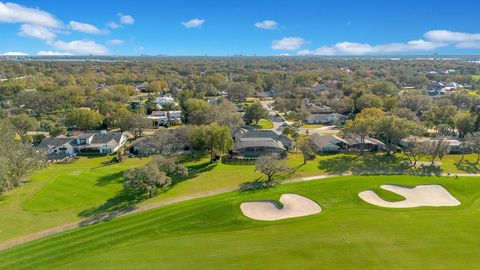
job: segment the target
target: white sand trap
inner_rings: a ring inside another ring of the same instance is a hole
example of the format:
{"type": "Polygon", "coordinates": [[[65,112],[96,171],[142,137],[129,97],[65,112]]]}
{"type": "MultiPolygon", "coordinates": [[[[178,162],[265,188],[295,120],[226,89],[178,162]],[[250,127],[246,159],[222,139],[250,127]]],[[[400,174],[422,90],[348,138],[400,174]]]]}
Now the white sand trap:
{"type": "Polygon", "coordinates": [[[273,201],[259,201],[242,203],[240,207],[244,215],[252,219],[266,221],[272,221],[290,218],[306,216],[315,214],[321,212],[321,207],[315,202],[305,197],[295,194],[283,194],[279,200],[283,205],[283,208],[273,201]]]}
{"type": "Polygon", "coordinates": [[[381,188],[398,194],[406,198],[404,201],[392,202],[386,201],[381,198],[373,191],[369,190],[359,193],[359,197],[366,202],[377,206],[391,208],[410,208],[424,206],[440,207],[441,206],[457,206],[462,204],[443,187],[439,185],[421,185],[411,188],[404,187],[393,185],[382,185],[381,188]]]}

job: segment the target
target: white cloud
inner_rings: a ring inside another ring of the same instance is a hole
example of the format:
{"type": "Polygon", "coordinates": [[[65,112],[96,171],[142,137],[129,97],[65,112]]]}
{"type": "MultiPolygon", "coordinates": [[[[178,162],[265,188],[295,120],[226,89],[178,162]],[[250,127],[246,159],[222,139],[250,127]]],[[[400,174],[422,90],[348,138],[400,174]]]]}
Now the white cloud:
{"type": "Polygon", "coordinates": [[[69,28],[75,31],[91,34],[102,34],[103,32],[95,26],[90,24],[78,22],[76,21],[70,21],[68,27],[69,25],[69,28]]]}
{"type": "Polygon", "coordinates": [[[194,18],[186,22],[182,22],[182,25],[187,28],[198,28],[202,26],[205,22],[205,20],[203,19],[194,18]]]}
{"type": "Polygon", "coordinates": [[[6,52],[1,55],[5,56],[27,56],[28,54],[24,52],[14,51],[9,51],[11,52],[6,52]]]}
{"type": "Polygon", "coordinates": [[[305,44],[308,43],[305,39],[297,37],[286,37],[279,40],[273,40],[271,48],[277,50],[296,50],[298,49],[305,44]]]}
{"type": "Polygon", "coordinates": [[[41,56],[59,56],[72,55],[71,53],[65,52],[49,51],[40,51],[36,53],[38,54],[36,55],[41,56]]]}
{"type": "Polygon", "coordinates": [[[268,30],[272,30],[277,28],[277,22],[276,22],[272,20],[263,20],[265,21],[258,22],[254,24],[255,26],[255,27],[268,30]]]}
{"type": "Polygon", "coordinates": [[[120,23],[123,24],[127,25],[134,24],[135,20],[134,19],[131,15],[124,15],[120,13],[118,15],[120,18],[120,23]]]}
{"type": "Polygon", "coordinates": [[[107,25],[108,28],[113,29],[117,29],[121,27],[122,26],[114,22],[109,22],[107,25]]]}
{"type": "Polygon", "coordinates": [[[302,55],[355,55],[378,54],[401,53],[405,52],[426,51],[434,50],[434,49],[446,46],[448,44],[429,41],[421,40],[414,40],[404,43],[393,43],[377,45],[371,45],[366,43],[346,42],[342,42],[338,43],[331,47],[326,46],[313,50],[303,50],[296,53],[302,55]]]}
{"type": "Polygon", "coordinates": [[[95,43],[94,41],[84,40],[76,40],[68,42],[61,41],[57,41],[52,44],[54,47],[61,50],[83,55],[105,55],[109,53],[108,48],[100,44],[95,43]]]}
{"type": "Polygon", "coordinates": [[[58,28],[62,26],[62,22],[55,18],[54,16],[47,12],[37,9],[25,7],[14,3],[4,3],[0,2],[0,23],[21,23],[28,24],[46,26],[44,27],[58,28]]]}
{"type": "Polygon", "coordinates": [[[108,40],[107,43],[109,45],[120,45],[124,43],[124,41],[119,39],[110,39],[112,40],[108,40]]]}
{"type": "Polygon", "coordinates": [[[425,33],[424,36],[427,40],[438,42],[445,42],[454,43],[459,42],[476,41],[480,41],[480,34],[475,34],[459,32],[455,32],[446,30],[433,30],[425,33]]]}
{"type": "Polygon", "coordinates": [[[480,49],[480,41],[464,41],[466,42],[461,42],[457,44],[456,45],[457,48],[468,49],[480,49]]]}
{"type": "Polygon", "coordinates": [[[53,40],[56,36],[56,34],[50,29],[46,27],[38,25],[23,24],[20,29],[19,35],[27,37],[31,37],[47,41],[53,40]]]}

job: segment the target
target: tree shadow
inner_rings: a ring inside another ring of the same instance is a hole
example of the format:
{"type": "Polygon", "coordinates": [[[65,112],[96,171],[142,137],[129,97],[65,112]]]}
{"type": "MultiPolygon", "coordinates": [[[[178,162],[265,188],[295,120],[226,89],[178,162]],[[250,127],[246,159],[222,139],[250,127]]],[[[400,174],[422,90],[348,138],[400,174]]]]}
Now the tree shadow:
{"type": "Polygon", "coordinates": [[[146,195],[140,195],[130,194],[126,193],[122,190],[115,196],[109,199],[103,204],[97,207],[94,207],[84,210],[78,214],[81,217],[86,219],[80,223],[80,226],[84,226],[94,224],[101,222],[108,221],[118,216],[132,211],[136,209],[135,205],[140,202],[146,199],[146,195]]]}
{"type": "Polygon", "coordinates": [[[432,165],[428,166],[422,166],[424,165],[417,167],[411,167],[409,171],[411,174],[420,175],[430,175],[441,176],[443,171],[441,167],[440,169],[440,166],[436,166],[432,165]]]}
{"type": "Polygon", "coordinates": [[[120,183],[122,182],[122,178],[124,171],[120,171],[122,172],[119,172],[103,176],[98,179],[95,185],[98,186],[103,186],[112,183],[120,183]]]}
{"type": "Polygon", "coordinates": [[[279,182],[275,181],[270,181],[270,182],[259,177],[253,181],[240,184],[239,188],[239,192],[244,193],[252,193],[256,191],[269,189],[274,188],[278,186],[279,182]]]}
{"type": "Polygon", "coordinates": [[[339,175],[347,173],[358,174],[401,174],[407,172],[411,166],[405,163],[405,159],[394,155],[389,155],[369,153],[365,153],[363,156],[341,156],[320,160],[318,168],[332,175],[339,175]]]}
{"type": "Polygon", "coordinates": [[[479,164],[468,162],[470,161],[466,161],[462,163],[455,163],[455,165],[457,169],[467,173],[470,173],[475,174],[480,172],[480,168],[479,164]]]}
{"type": "Polygon", "coordinates": [[[319,163],[318,168],[328,173],[329,174],[335,175],[339,175],[347,173],[351,171],[354,167],[354,161],[359,157],[349,156],[345,156],[343,155],[341,156],[325,159],[320,160],[319,163]]]}

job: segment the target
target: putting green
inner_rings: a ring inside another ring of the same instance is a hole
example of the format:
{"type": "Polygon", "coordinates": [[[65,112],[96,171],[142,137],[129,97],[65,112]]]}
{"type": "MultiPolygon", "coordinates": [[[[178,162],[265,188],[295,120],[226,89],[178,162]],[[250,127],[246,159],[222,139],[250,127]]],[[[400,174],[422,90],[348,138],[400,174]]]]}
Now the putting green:
{"type": "Polygon", "coordinates": [[[451,269],[474,269],[480,264],[478,224],[480,224],[480,177],[461,177],[457,180],[450,178],[402,176],[349,176],[283,185],[271,190],[244,193],[234,192],[185,202],[56,235],[0,252],[0,269],[237,269],[451,269]],[[385,183],[414,186],[424,184],[440,184],[462,202],[461,206],[444,208],[423,207],[412,209],[387,209],[374,206],[362,201],[358,196],[359,191],[373,189],[385,183]],[[301,194],[319,203],[324,211],[315,215],[272,222],[254,221],[243,216],[239,207],[242,202],[257,200],[275,200],[285,193],[301,194]]]}

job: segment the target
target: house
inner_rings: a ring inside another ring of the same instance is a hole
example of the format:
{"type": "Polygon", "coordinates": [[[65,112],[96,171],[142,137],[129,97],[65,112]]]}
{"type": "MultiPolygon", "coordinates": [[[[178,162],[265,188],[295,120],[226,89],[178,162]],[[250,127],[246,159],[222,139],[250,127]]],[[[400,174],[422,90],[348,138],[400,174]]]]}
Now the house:
{"type": "Polygon", "coordinates": [[[155,127],[164,126],[168,126],[174,124],[181,124],[181,119],[182,115],[181,111],[153,111],[147,118],[151,120],[152,122],[152,126],[155,127]]]}
{"type": "MultiPolygon", "coordinates": [[[[461,153],[464,151],[467,153],[471,153],[473,149],[465,149],[461,141],[454,139],[445,139],[444,141],[448,142],[449,148],[448,153],[451,154],[456,154],[461,153]]],[[[419,142],[417,143],[437,142],[439,140],[425,137],[421,137],[415,139],[419,142]]],[[[407,147],[409,144],[414,138],[415,137],[411,137],[403,139],[399,143],[401,147],[407,147]]]]}
{"type": "Polygon", "coordinates": [[[249,130],[245,128],[239,128],[233,132],[233,137],[234,141],[233,154],[246,157],[256,157],[271,153],[276,153],[282,155],[286,155],[287,151],[293,149],[293,140],[286,136],[271,130],[249,130]]]}
{"type": "Polygon", "coordinates": [[[77,136],[69,137],[60,136],[55,138],[45,138],[37,147],[46,149],[48,156],[74,156],[86,152],[96,152],[99,154],[110,154],[114,153],[127,142],[127,136],[119,132],[113,132],[109,133],[105,132],[99,133],[83,133],[77,136]]]}
{"type": "Polygon", "coordinates": [[[427,85],[427,90],[429,95],[432,96],[439,96],[450,93],[457,90],[463,89],[463,85],[453,82],[447,82],[449,83],[441,82],[437,82],[433,81],[427,85]]]}
{"type": "Polygon", "coordinates": [[[279,141],[286,150],[290,150],[293,149],[293,140],[287,136],[284,135],[272,130],[257,130],[255,129],[251,130],[244,128],[239,128],[234,131],[233,135],[233,139],[236,141],[241,138],[268,138],[272,139],[276,141],[279,141]]]}
{"type": "Polygon", "coordinates": [[[127,136],[120,132],[107,132],[103,131],[100,133],[84,133],[76,137],[73,141],[74,145],[73,145],[77,153],[86,152],[97,152],[101,154],[110,154],[114,153],[121,147],[125,144],[128,138],[127,136]]]}
{"type": "Polygon", "coordinates": [[[305,122],[309,124],[321,124],[336,125],[345,123],[346,119],[347,118],[343,115],[336,113],[331,113],[327,114],[312,114],[306,117],[305,122]]]}
{"type": "Polygon", "coordinates": [[[286,153],[286,150],[281,142],[270,138],[256,137],[258,138],[239,138],[235,140],[233,151],[236,155],[247,157],[256,157],[261,156],[266,154],[275,153],[282,155],[286,153]]]}
{"type": "Polygon", "coordinates": [[[310,138],[311,142],[317,153],[330,153],[337,152],[348,149],[349,144],[347,141],[335,135],[331,134],[323,134],[315,133],[310,136],[310,138]]]}
{"type": "Polygon", "coordinates": [[[63,157],[68,156],[75,156],[75,150],[72,143],[73,139],[73,138],[69,137],[59,136],[60,137],[52,138],[47,138],[43,139],[39,145],[37,147],[41,148],[46,150],[47,155],[50,157],[59,156],[63,157]]]}
{"type": "Polygon", "coordinates": [[[385,149],[385,144],[380,141],[377,139],[369,137],[365,138],[364,142],[360,143],[361,140],[359,138],[351,137],[346,137],[344,138],[348,145],[348,150],[352,150],[357,151],[362,149],[365,151],[375,152],[382,151],[385,149]]]}
{"type": "Polygon", "coordinates": [[[171,94],[165,94],[165,95],[155,98],[154,103],[156,104],[158,108],[162,109],[164,105],[171,104],[177,105],[176,104],[175,99],[173,98],[171,94]]]}

